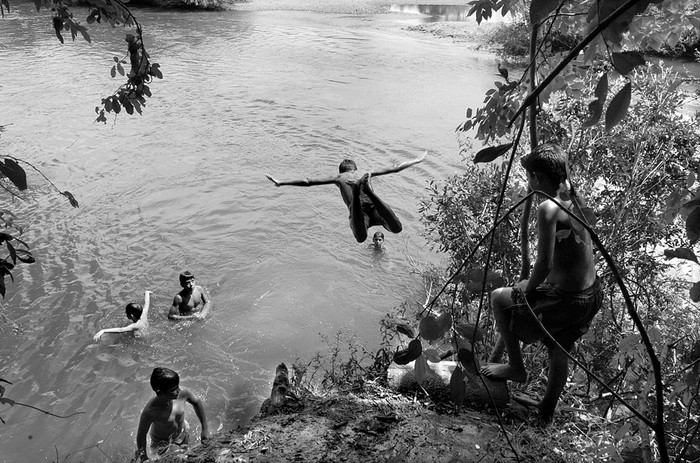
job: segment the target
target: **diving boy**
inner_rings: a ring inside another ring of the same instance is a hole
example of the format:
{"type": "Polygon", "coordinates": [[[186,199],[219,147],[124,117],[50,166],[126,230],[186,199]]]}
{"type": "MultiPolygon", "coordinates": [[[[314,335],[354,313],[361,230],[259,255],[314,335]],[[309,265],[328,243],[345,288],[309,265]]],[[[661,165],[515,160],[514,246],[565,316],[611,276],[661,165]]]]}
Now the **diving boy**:
{"type": "Polygon", "coordinates": [[[174,297],[173,303],[169,312],[168,318],[174,320],[179,320],[202,319],[208,315],[211,307],[211,300],[205,292],[202,287],[196,284],[194,275],[190,271],[185,271],[179,275],[179,280],[180,284],[183,289],[174,297]]]}
{"type": "Polygon", "coordinates": [[[138,427],[136,441],[137,446],[136,461],[140,462],[148,459],[147,434],[150,434],[151,440],[150,448],[151,452],[160,455],[180,449],[185,449],[189,444],[189,425],[185,419],[185,403],[190,403],[193,407],[202,427],[201,434],[201,441],[211,438],[202,401],[188,389],[179,387],[179,375],[174,371],[167,368],[158,367],[153,370],[150,379],[151,385],[157,396],[148,401],[141,414],[138,427]]]}
{"type": "Polygon", "coordinates": [[[402,232],[402,224],[392,209],[377,196],[372,187],[370,181],[371,177],[395,173],[421,162],[427,154],[427,150],[421,157],[390,167],[363,174],[359,173],[354,161],[347,159],[341,162],[339,169],[339,174],[331,177],[315,179],[307,179],[288,181],[279,181],[269,175],[265,175],[278,187],[286,185],[299,186],[309,186],[335,184],[340,190],[341,196],[348,208],[350,227],[357,242],[362,243],[367,239],[367,231],[369,227],[381,225],[386,229],[394,233],[402,232]]]}
{"type": "Polygon", "coordinates": [[[149,325],[147,317],[150,305],[150,297],[153,291],[145,291],[144,301],[143,305],[131,302],[126,305],[125,310],[127,318],[133,322],[125,327],[110,328],[101,330],[95,334],[94,339],[95,342],[99,342],[102,335],[106,333],[124,333],[131,332],[136,336],[141,336],[146,334],[149,325]]]}
{"type": "MultiPolygon", "coordinates": [[[[499,288],[491,293],[491,306],[500,335],[508,354],[508,364],[489,363],[480,370],[488,378],[521,382],[527,379],[519,342],[530,343],[541,340],[548,349],[549,370],[546,390],[541,402],[524,397],[515,400],[527,405],[536,406],[544,422],[552,422],[557,402],[564,388],[568,374],[568,357],[565,351],[570,351],[575,343],[588,329],[592,319],[601,307],[603,295],[596,274],[591,238],[588,232],[551,199],[546,199],[537,207],[537,257],[529,280],[524,280],[510,288],[499,288]],[[564,350],[560,349],[545,335],[528,310],[524,297],[545,327],[564,350]]],[[[571,191],[566,168],[566,155],[557,144],[542,144],[522,159],[530,187],[556,198],[557,202],[574,213],[578,211],[567,193],[571,191]]],[[[496,345],[488,362],[502,362],[502,350],[496,345]]]]}

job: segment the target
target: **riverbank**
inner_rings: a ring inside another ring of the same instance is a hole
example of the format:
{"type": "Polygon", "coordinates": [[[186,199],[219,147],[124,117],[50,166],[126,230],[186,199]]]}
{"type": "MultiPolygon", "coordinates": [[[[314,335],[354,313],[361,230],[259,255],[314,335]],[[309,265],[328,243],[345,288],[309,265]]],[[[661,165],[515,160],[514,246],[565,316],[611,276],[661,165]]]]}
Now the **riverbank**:
{"type": "Polygon", "coordinates": [[[579,462],[596,460],[596,444],[586,441],[582,433],[575,431],[577,426],[587,427],[585,421],[566,419],[546,429],[540,427],[534,414],[523,407],[512,405],[501,411],[501,423],[493,412],[464,409],[459,413],[452,411],[448,402],[439,403],[439,398],[430,399],[419,393],[404,396],[373,382],[368,382],[353,391],[327,393],[323,396],[307,396],[278,414],[259,414],[247,425],[215,436],[206,443],[194,447],[188,452],[168,456],[158,461],[168,463],[329,462],[383,463],[388,462],[432,462],[437,463],[480,462],[484,463],[525,461],[556,462],[579,462]]]}

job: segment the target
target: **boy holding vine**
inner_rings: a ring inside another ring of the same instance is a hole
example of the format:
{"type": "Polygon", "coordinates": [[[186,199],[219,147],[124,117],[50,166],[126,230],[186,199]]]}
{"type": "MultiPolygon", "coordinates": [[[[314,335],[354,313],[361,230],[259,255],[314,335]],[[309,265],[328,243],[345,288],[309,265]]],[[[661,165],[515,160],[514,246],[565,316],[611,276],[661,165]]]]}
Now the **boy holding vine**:
{"type": "Polygon", "coordinates": [[[481,371],[487,378],[524,382],[527,377],[519,342],[531,343],[541,339],[548,349],[549,370],[546,390],[541,402],[525,397],[514,397],[516,401],[529,406],[535,406],[546,423],[552,421],[558,399],[563,391],[568,375],[568,354],[574,344],[588,329],[593,318],[600,308],[603,296],[596,273],[590,234],[566,213],[562,208],[576,212],[570,193],[571,187],[567,178],[566,155],[557,144],[542,144],[520,161],[527,172],[528,183],[533,190],[543,192],[557,200],[547,199],[537,207],[537,256],[530,279],[521,281],[512,287],[496,289],[491,296],[491,306],[500,336],[508,354],[508,363],[502,364],[502,349],[494,348],[487,364],[481,371]],[[529,309],[531,309],[556,342],[555,344],[543,330],[529,309]]]}

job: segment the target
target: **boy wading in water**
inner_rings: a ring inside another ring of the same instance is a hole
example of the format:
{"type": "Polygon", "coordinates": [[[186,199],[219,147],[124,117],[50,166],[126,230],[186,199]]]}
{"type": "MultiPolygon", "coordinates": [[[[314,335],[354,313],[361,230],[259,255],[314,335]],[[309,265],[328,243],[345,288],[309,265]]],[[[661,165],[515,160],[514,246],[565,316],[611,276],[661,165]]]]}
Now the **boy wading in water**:
{"type": "Polygon", "coordinates": [[[208,314],[211,307],[211,301],[202,287],[196,284],[195,277],[191,272],[185,271],[179,275],[179,280],[180,284],[183,289],[174,297],[173,303],[167,317],[172,320],[181,320],[204,319],[208,314]]]}
{"type": "Polygon", "coordinates": [[[125,310],[126,316],[132,323],[124,327],[110,328],[100,330],[94,337],[94,342],[98,342],[104,333],[123,333],[132,332],[136,336],[140,336],[145,335],[148,331],[148,313],[150,306],[150,296],[153,294],[152,291],[145,291],[144,301],[143,305],[137,303],[131,302],[126,305],[125,310]]]}
{"type": "MultiPolygon", "coordinates": [[[[524,301],[524,297],[552,336],[566,351],[570,351],[575,343],[588,329],[593,318],[602,304],[602,292],[596,275],[590,235],[553,201],[548,198],[537,207],[537,256],[530,279],[522,281],[512,287],[496,289],[491,296],[491,306],[500,335],[508,354],[508,364],[502,364],[502,350],[497,344],[481,372],[488,378],[524,382],[527,377],[519,342],[531,343],[541,339],[548,349],[549,367],[547,386],[542,400],[538,401],[525,397],[513,397],[523,405],[536,406],[544,422],[552,422],[557,402],[564,388],[568,375],[568,355],[547,337],[533,318],[524,301]]],[[[522,159],[530,187],[556,198],[558,202],[575,213],[576,209],[566,193],[571,189],[567,178],[566,155],[557,144],[543,144],[522,159]]]]}
{"type": "Polygon", "coordinates": [[[341,196],[349,210],[349,217],[350,227],[357,241],[361,243],[365,241],[368,235],[367,231],[370,227],[380,225],[394,233],[402,232],[402,224],[391,208],[378,197],[372,188],[370,181],[371,177],[384,175],[398,172],[422,161],[427,154],[427,150],[421,157],[390,167],[363,174],[359,173],[354,161],[347,159],[342,162],[339,167],[339,174],[328,178],[295,180],[291,181],[279,181],[269,175],[265,175],[278,187],[283,185],[302,186],[309,186],[335,184],[340,190],[341,196]]]}
{"type": "Polygon", "coordinates": [[[147,442],[147,434],[150,434],[151,440],[150,448],[151,454],[163,455],[169,452],[187,448],[189,444],[189,426],[185,418],[185,403],[191,403],[201,424],[201,440],[204,441],[210,437],[208,426],[202,401],[198,398],[188,389],[179,387],[179,375],[174,371],[167,368],[158,367],[153,370],[149,383],[157,395],[145,405],[140,417],[136,440],[137,446],[136,461],[140,462],[148,459],[147,442]]]}

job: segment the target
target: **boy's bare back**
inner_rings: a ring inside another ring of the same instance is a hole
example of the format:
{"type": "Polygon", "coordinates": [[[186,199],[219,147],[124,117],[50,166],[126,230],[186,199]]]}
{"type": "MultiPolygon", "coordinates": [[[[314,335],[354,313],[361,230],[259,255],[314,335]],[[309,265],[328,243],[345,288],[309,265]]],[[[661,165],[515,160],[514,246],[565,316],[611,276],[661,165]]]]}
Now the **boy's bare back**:
{"type": "Polygon", "coordinates": [[[339,188],[342,198],[345,204],[350,207],[353,197],[353,188],[359,181],[363,175],[363,174],[357,171],[349,171],[339,174],[336,178],[335,185],[339,188]]]}
{"type": "MultiPolygon", "coordinates": [[[[580,291],[590,287],[595,282],[596,274],[591,238],[585,229],[573,221],[567,213],[554,201],[547,199],[538,207],[538,245],[545,247],[553,244],[552,257],[552,267],[546,279],[553,286],[565,291],[580,291]],[[553,238],[553,243],[549,243],[553,238]]],[[[572,202],[559,199],[559,203],[568,208],[572,207],[572,202]]]]}

